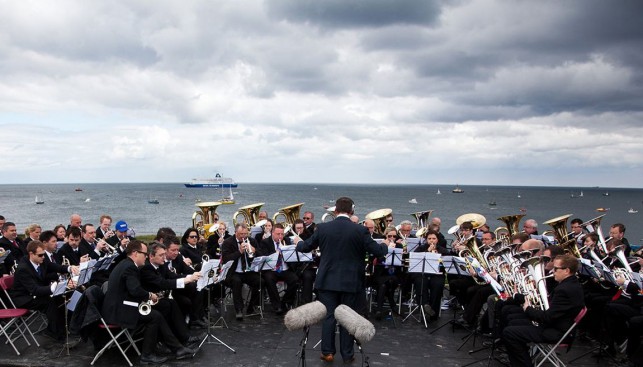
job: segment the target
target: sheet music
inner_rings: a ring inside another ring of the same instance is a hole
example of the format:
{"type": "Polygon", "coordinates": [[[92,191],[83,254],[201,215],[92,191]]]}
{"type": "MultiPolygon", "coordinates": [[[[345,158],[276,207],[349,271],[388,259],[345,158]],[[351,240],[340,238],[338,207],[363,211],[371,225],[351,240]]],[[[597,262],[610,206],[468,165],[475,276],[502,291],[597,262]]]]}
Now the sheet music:
{"type": "Polygon", "coordinates": [[[67,286],[67,281],[65,280],[63,281],[58,282],[51,296],[52,297],[56,296],[61,295],[66,292],[67,286]]]}
{"type": "Polygon", "coordinates": [[[411,252],[409,258],[409,273],[441,274],[443,274],[439,267],[442,256],[438,253],[420,252],[411,252]]]}
{"type": "Polygon", "coordinates": [[[213,284],[217,274],[217,269],[220,263],[220,259],[210,259],[208,262],[202,263],[202,267],[200,272],[201,276],[197,281],[197,291],[200,291],[208,285],[213,284]],[[207,277],[210,271],[214,271],[214,277],[207,277]]]}
{"type": "Polygon", "coordinates": [[[6,250],[0,257],[0,262],[4,262],[6,258],[10,253],[11,255],[11,250],[6,250]]]}
{"type": "Polygon", "coordinates": [[[214,282],[216,284],[223,282],[226,278],[230,268],[232,267],[233,261],[231,260],[229,261],[223,265],[220,273],[216,278],[214,282]]]}
{"type": "Polygon", "coordinates": [[[382,265],[391,266],[401,266],[403,265],[402,258],[403,249],[401,248],[394,248],[388,247],[388,252],[382,265]]]}
{"type": "Polygon", "coordinates": [[[305,253],[299,252],[295,250],[296,245],[290,245],[288,246],[284,246],[280,249],[282,249],[282,254],[284,258],[284,262],[288,263],[297,262],[313,262],[313,257],[312,252],[305,253]]]}
{"type": "Polygon", "coordinates": [[[74,291],[67,305],[67,309],[72,312],[76,310],[75,309],[77,305],[78,302],[82,296],[82,293],[78,291],[74,291]]]}
{"type": "Polygon", "coordinates": [[[406,239],[407,245],[407,252],[409,253],[414,252],[419,245],[421,240],[421,238],[408,238],[406,239]]]}
{"type": "Polygon", "coordinates": [[[455,256],[443,256],[442,258],[444,266],[448,274],[453,274],[471,276],[468,271],[467,263],[464,258],[455,256]]]}

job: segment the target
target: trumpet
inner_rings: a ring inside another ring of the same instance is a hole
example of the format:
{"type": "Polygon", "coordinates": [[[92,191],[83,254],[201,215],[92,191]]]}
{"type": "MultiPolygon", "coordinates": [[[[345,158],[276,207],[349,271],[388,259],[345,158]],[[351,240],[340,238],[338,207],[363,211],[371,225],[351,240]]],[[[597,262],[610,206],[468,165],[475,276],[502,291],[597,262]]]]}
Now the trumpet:
{"type": "Polygon", "coordinates": [[[103,239],[101,239],[95,244],[98,245],[102,241],[105,245],[105,247],[103,249],[104,252],[110,255],[114,254],[116,251],[117,250],[103,239]]]}

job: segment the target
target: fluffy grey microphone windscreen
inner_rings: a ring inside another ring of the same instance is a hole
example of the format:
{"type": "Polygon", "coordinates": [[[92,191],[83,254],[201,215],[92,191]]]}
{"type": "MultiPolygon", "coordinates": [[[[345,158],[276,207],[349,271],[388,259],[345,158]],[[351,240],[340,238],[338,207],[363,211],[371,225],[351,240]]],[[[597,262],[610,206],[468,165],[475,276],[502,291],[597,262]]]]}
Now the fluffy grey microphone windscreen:
{"type": "Polygon", "coordinates": [[[303,329],[304,327],[313,325],[323,320],[327,314],[327,309],[321,302],[317,301],[289,310],[284,319],[284,323],[287,329],[291,331],[303,329]]]}
{"type": "Polygon", "coordinates": [[[335,318],[340,324],[342,326],[361,343],[369,342],[374,337],[375,333],[374,325],[349,307],[345,305],[339,305],[335,310],[335,318]]]}

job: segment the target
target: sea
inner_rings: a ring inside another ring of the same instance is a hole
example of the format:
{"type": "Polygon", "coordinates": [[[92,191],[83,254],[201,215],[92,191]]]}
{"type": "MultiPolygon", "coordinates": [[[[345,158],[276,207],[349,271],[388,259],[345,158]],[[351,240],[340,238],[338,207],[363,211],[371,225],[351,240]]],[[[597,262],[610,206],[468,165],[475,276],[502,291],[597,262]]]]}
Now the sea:
{"type": "MultiPolygon", "coordinates": [[[[359,184],[289,184],[239,183],[238,187],[233,189],[235,204],[218,206],[217,212],[222,220],[231,223],[233,214],[242,206],[257,203],[263,203],[262,209],[273,215],[281,208],[293,204],[304,203],[302,210],[314,212],[316,223],[339,196],[348,196],[355,201],[355,214],[363,219],[368,212],[384,208],[392,208],[396,224],[405,219],[414,221],[411,213],[433,209],[432,215],[442,218],[442,232],[446,234],[447,230],[455,224],[458,217],[469,212],[483,215],[492,229],[504,225],[496,218],[507,215],[523,214],[538,221],[540,232],[551,228],[541,223],[550,219],[568,214],[586,220],[605,214],[601,226],[606,236],[612,223],[623,223],[626,227],[626,238],[634,245],[643,244],[643,189],[587,187],[583,188],[498,186],[459,186],[463,193],[453,193],[453,185],[381,185],[359,184]],[[631,208],[638,213],[628,213],[631,208]],[[606,209],[599,213],[598,208],[606,209]]],[[[45,229],[51,229],[58,224],[68,224],[70,215],[74,213],[80,214],[84,223],[97,224],[101,215],[108,214],[116,221],[124,219],[137,234],[155,234],[158,228],[168,226],[181,235],[191,225],[197,202],[216,201],[229,194],[228,189],[200,188],[187,188],[181,183],[154,183],[86,184],[38,184],[0,185],[0,213],[9,221],[15,222],[21,234],[30,223],[38,223],[45,229]],[[36,196],[45,203],[35,204],[36,196]],[[158,200],[158,204],[150,204],[149,200],[158,200]]]]}

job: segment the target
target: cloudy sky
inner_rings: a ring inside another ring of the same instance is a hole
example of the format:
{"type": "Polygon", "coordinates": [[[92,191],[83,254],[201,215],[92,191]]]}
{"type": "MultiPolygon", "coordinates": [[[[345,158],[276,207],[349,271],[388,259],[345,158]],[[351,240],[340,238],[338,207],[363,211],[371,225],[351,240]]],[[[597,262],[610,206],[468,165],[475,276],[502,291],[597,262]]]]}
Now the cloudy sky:
{"type": "Polygon", "coordinates": [[[0,1],[0,171],[3,183],[98,182],[179,182],[220,172],[241,182],[435,183],[641,187],[643,174],[643,1],[454,1],[406,0],[85,1],[0,1]]]}

